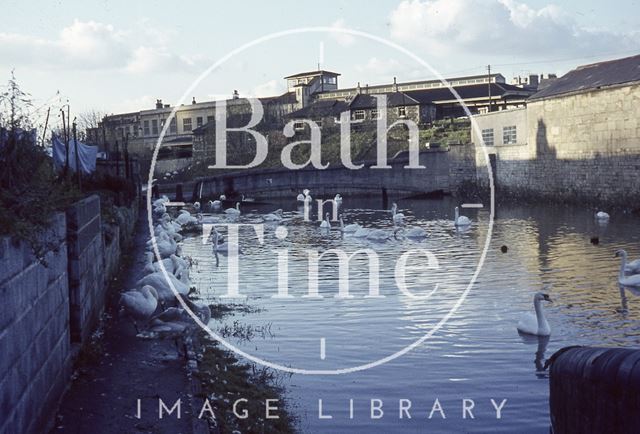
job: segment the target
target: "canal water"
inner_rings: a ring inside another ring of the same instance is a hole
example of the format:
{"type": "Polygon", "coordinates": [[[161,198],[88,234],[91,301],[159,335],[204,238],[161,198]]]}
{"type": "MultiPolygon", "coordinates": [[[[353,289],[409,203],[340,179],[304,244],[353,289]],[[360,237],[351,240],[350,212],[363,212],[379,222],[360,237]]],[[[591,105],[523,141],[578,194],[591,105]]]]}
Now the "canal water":
{"type": "MultiPolygon", "coordinates": [[[[539,368],[554,351],[569,345],[632,346],[640,345],[640,300],[629,293],[625,312],[616,282],[620,263],[614,250],[625,247],[631,258],[640,257],[640,219],[630,214],[613,213],[607,226],[593,221],[594,210],[552,206],[499,206],[483,266],[461,305],[439,329],[433,331],[461,300],[481,260],[489,227],[489,210],[461,210],[474,221],[470,228],[460,232],[453,227],[454,200],[399,200],[406,227],[423,227],[430,236],[413,241],[394,231],[390,212],[382,210],[381,201],[345,199],[341,209],[345,222],[386,230],[391,239],[378,243],[340,233],[336,223],[329,234],[321,232],[317,222],[304,221],[295,202],[245,207],[237,223],[261,223],[261,214],[283,207],[284,221],[264,224],[264,243],[259,243],[252,227],[240,229],[239,288],[246,301],[220,299],[227,291],[229,258],[220,254],[217,267],[211,244],[203,244],[201,236],[184,240],[183,252],[196,260],[190,275],[202,298],[214,303],[247,303],[258,311],[209,323],[212,331],[231,330],[235,320],[256,330],[251,339],[229,337],[229,342],[251,355],[274,364],[305,371],[344,371],[388,360],[376,366],[339,375],[307,375],[299,373],[283,376],[290,410],[298,417],[301,432],[464,432],[545,433],[549,432],[548,375],[539,368]],[[353,298],[337,298],[339,282],[336,256],[327,254],[318,265],[318,298],[302,297],[309,292],[309,251],[320,253],[337,248],[349,254],[360,249],[371,249],[379,260],[379,297],[368,297],[371,282],[365,254],[353,256],[349,274],[349,294],[353,298]],[[522,313],[533,312],[533,295],[544,289],[554,302],[544,307],[553,332],[549,340],[520,336],[515,328],[522,313]],[[288,251],[288,288],[291,299],[276,298],[279,271],[276,251],[288,251]],[[395,275],[398,262],[407,251],[404,292],[398,287],[395,275]],[[391,357],[431,333],[430,337],[398,358],[391,357]],[[380,418],[371,419],[371,401],[384,412],[380,418]],[[278,225],[288,229],[284,240],[275,236],[278,225]],[[473,399],[473,419],[462,414],[473,399]],[[506,399],[498,420],[492,398],[497,406],[506,399]],[[407,406],[412,406],[400,416],[399,405],[407,406]],[[322,405],[324,419],[319,417],[319,399],[322,405]],[[436,258],[429,263],[427,251],[436,258]]],[[[225,222],[224,216],[205,214],[205,220],[225,222]]]]}

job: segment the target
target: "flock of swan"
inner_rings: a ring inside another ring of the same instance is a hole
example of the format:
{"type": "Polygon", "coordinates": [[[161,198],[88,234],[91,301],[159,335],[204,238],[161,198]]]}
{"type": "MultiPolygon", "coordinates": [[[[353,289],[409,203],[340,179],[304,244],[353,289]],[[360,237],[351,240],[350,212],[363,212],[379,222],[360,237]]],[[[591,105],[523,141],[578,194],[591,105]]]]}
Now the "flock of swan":
{"type": "MultiPolygon", "coordinates": [[[[534,296],[533,301],[535,313],[528,313],[523,315],[517,326],[517,330],[521,333],[531,335],[546,337],[551,335],[551,328],[546,318],[542,304],[543,301],[552,302],[547,293],[537,292],[534,296]]],[[[615,252],[615,257],[621,258],[621,263],[618,275],[617,282],[624,302],[627,290],[636,296],[640,296],[640,259],[636,259],[632,261],[628,262],[628,254],[624,249],[620,249],[615,252]]],[[[608,213],[599,210],[595,215],[596,221],[600,224],[607,224],[610,218],[608,213]]]]}
{"type": "MultiPolygon", "coordinates": [[[[166,196],[153,202],[153,212],[156,223],[154,230],[155,243],[161,260],[155,261],[154,243],[151,238],[146,244],[145,261],[142,271],[143,276],[136,283],[136,287],[123,292],[120,299],[121,312],[131,319],[138,334],[141,326],[153,336],[171,337],[177,340],[193,329],[195,324],[187,311],[181,306],[177,298],[178,294],[185,305],[205,324],[211,319],[210,307],[195,303],[187,297],[191,289],[189,277],[190,260],[182,256],[179,242],[183,239],[181,232],[199,224],[201,216],[193,216],[188,211],[182,210],[174,219],[167,213],[166,204],[169,200],[166,196]]],[[[194,209],[199,210],[199,204],[194,204],[194,209]]]]}

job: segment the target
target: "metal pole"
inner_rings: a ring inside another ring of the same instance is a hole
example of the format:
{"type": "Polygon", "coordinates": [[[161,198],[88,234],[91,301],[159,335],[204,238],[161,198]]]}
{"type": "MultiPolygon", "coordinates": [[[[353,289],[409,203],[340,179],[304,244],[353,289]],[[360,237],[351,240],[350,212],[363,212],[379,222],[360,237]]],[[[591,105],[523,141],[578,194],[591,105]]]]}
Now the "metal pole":
{"type": "Polygon", "coordinates": [[[491,97],[492,99],[491,90],[491,66],[489,65],[487,66],[488,72],[488,99],[489,97],[488,111],[491,112],[492,110],[492,102],[491,97]]]}

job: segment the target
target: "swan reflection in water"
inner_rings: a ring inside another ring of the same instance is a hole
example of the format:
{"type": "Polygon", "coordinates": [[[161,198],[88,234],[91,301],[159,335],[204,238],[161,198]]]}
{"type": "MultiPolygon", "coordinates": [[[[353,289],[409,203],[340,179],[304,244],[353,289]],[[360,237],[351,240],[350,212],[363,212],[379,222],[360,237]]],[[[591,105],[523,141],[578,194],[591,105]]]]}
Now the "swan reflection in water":
{"type": "Polygon", "coordinates": [[[538,336],[527,334],[522,333],[518,332],[524,344],[531,345],[537,344],[537,348],[535,354],[535,358],[534,362],[536,370],[535,369],[535,374],[538,378],[543,379],[548,378],[548,371],[546,371],[544,366],[546,361],[545,357],[545,353],[551,336],[538,336]]]}

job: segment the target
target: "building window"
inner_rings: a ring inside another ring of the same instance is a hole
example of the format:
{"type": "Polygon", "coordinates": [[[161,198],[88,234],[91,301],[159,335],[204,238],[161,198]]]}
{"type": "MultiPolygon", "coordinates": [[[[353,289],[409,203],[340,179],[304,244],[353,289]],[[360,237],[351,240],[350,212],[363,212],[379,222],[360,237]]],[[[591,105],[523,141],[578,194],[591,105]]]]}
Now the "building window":
{"type": "Polygon", "coordinates": [[[371,115],[371,119],[376,120],[378,120],[382,118],[382,112],[378,111],[378,109],[372,109],[370,113],[371,115]]]}
{"type": "Polygon", "coordinates": [[[184,118],[183,121],[183,132],[191,132],[192,130],[192,119],[190,118],[184,118]]]}
{"type": "Polygon", "coordinates": [[[148,120],[144,120],[143,123],[144,128],[143,129],[144,136],[149,136],[150,134],[149,122],[148,120]]]}
{"type": "Polygon", "coordinates": [[[196,120],[197,127],[201,127],[203,124],[203,117],[197,117],[196,120]]]}
{"type": "Polygon", "coordinates": [[[293,128],[294,126],[294,130],[304,130],[305,126],[305,122],[301,121],[294,121],[293,128]]]}
{"type": "Polygon", "coordinates": [[[405,117],[406,115],[406,107],[404,106],[399,106],[397,109],[399,118],[400,117],[405,117]]]}
{"type": "Polygon", "coordinates": [[[208,116],[207,117],[207,123],[213,122],[214,120],[214,116],[212,115],[208,116]]]}
{"type": "Polygon", "coordinates": [[[365,111],[363,110],[355,110],[353,116],[354,120],[364,120],[365,118],[365,111]]]}
{"type": "Polygon", "coordinates": [[[507,127],[503,127],[503,144],[507,145],[508,144],[516,144],[517,142],[517,130],[516,126],[505,126],[507,127]]]}
{"type": "Polygon", "coordinates": [[[174,134],[177,133],[177,122],[176,117],[173,117],[170,122],[169,131],[174,134]]]}
{"type": "Polygon", "coordinates": [[[486,146],[494,146],[494,130],[495,129],[492,128],[488,129],[483,129],[482,132],[482,139],[483,141],[486,146]]]}
{"type": "Polygon", "coordinates": [[[157,119],[153,119],[151,122],[151,127],[152,135],[158,135],[158,123],[157,119]]]}

